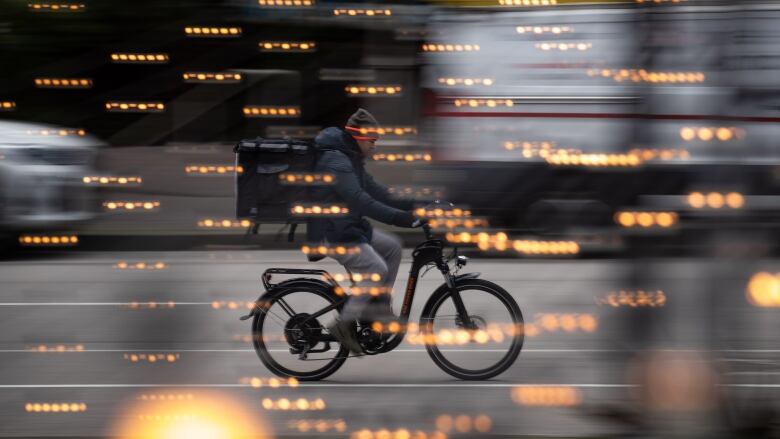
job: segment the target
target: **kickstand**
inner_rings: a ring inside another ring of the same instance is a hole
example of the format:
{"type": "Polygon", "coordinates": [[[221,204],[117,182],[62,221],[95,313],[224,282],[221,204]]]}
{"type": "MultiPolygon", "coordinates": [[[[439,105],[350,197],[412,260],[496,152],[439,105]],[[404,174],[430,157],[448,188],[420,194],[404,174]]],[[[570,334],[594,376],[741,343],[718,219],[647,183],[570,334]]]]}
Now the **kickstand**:
{"type": "Polygon", "coordinates": [[[308,359],[308,352],[313,348],[308,345],[309,344],[305,344],[303,349],[298,353],[299,355],[298,359],[303,361],[308,359]]]}

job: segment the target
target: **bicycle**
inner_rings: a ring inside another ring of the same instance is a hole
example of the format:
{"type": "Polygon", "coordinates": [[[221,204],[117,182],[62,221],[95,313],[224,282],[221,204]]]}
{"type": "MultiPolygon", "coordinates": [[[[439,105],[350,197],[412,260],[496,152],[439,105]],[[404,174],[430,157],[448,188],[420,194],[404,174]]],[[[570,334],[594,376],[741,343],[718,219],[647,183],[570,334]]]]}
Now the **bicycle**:
{"type": "MultiPolygon", "coordinates": [[[[463,380],[483,380],[497,376],[512,365],[522,350],[524,338],[522,313],[516,302],[506,290],[494,283],[478,278],[480,273],[457,274],[469,259],[459,255],[455,246],[449,256],[444,256],[445,241],[433,237],[430,225],[424,224],[425,241],[416,247],[397,326],[388,325],[392,331],[379,330],[375,322],[359,321],[354,326],[365,355],[375,355],[390,352],[400,345],[413,325],[408,323],[421,269],[438,268],[446,282],[436,289],[422,308],[418,334],[413,340],[424,346],[435,364],[448,374],[463,380]],[[496,300],[500,311],[505,311],[507,320],[496,323],[494,310],[488,310],[488,299],[496,300]],[[480,349],[489,342],[506,345],[506,349],[480,349]],[[485,361],[486,354],[503,353],[497,361],[485,361]],[[462,367],[463,359],[477,360],[478,366],[462,367]],[[451,329],[436,327],[448,323],[455,326],[451,329]],[[451,273],[450,264],[454,259],[455,271],[451,273]]],[[[347,348],[340,344],[332,349],[331,344],[338,342],[320,322],[326,318],[335,318],[350,296],[326,270],[271,268],[262,273],[262,281],[266,291],[256,302],[249,314],[241,317],[242,321],[252,318],[252,337],[255,350],[262,363],[275,375],[307,381],[320,380],[336,372],[350,355],[347,348]],[[274,274],[319,276],[325,280],[309,277],[292,278],[276,284],[270,282],[274,274]],[[282,327],[281,334],[272,335],[270,325],[275,323],[282,327]],[[304,364],[313,364],[314,370],[300,370],[304,364]]]]}

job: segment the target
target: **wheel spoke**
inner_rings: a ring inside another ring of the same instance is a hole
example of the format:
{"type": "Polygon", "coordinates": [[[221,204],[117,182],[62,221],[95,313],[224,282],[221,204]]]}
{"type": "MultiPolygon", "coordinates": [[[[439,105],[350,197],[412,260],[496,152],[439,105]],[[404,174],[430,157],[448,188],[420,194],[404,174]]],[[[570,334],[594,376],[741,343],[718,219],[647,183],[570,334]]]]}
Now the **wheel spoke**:
{"type": "Polygon", "coordinates": [[[281,316],[274,312],[271,312],[269,307],[269,309],[265,310],[265,314],[268,315],[272,316],[277,323],[282,327],[286,326],[285,325],[285,321],[284,317],[281,316]]]}

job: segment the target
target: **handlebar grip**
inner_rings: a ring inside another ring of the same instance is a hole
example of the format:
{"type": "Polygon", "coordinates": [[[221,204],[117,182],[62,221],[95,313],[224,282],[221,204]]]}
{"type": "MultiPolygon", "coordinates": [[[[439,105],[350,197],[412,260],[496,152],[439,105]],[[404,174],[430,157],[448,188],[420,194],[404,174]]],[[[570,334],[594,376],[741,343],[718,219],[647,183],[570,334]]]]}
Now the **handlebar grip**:
{"type": "Polygon", "coordinates": [[[422,228],[424,233],[427,240],[431,240],[433,237],[431,231],[431,227],[427,221],[423,221],[422,228]]]}

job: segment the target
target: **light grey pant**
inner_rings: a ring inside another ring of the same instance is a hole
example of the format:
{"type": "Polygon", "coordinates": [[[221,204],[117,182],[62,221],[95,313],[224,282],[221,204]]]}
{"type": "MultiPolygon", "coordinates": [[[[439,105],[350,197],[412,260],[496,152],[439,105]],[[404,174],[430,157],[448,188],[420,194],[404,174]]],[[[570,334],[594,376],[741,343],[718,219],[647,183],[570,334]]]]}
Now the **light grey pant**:
{"type": "Polygon", "coordinates": [[[390,304],[392,295],[392,288],[398,273],[402,252],[402,243],[399,237],[390,233],[375,229],[370,243],[360,244],[360,252],[349,255],[336,255],[332,257],[352,273],[364,275],[379,274],[379,281],[373,281],[369,278],[356,283],[362,294],[352,296],[345,306],[341,316],[344,320],[360,318],[374,297],[365,293],[367,288],[374,287],[379,287],[387,292],[378,296],[378,301],[390,304]]]}

